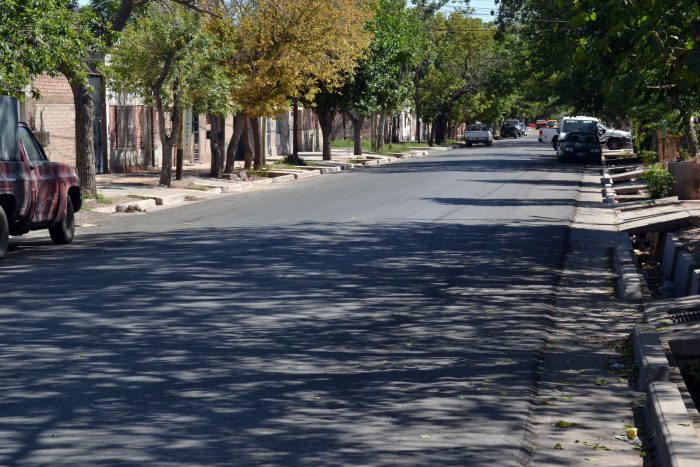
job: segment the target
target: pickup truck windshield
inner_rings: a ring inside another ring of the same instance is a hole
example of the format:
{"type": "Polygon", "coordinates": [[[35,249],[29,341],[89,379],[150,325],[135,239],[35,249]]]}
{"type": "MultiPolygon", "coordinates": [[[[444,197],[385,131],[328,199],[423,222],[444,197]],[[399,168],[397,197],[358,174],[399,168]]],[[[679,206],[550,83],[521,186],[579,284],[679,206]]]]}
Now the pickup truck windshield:
{"type": "Polygon", "coordinates": [[[593,120],[568,120],[564,119],[561,126],[561,132],[565,133],[577,131],[583,127],[589,125],[596,125],[597,122],[593,120]]]}
{"type": "Polygon", "coordinates": [[[470,125],[467,129],[467,131],[488,131],[489,129],[490,128],[486,125],[470,125]]]}
{"type": "Polygon", "coordinates": [[[19,139],[23,147],[28,160],[33,165],[39,164],[44,162],[45,160],[39,148],[29,132],[27,128],[21,127],[18,130],[19,139]]]}

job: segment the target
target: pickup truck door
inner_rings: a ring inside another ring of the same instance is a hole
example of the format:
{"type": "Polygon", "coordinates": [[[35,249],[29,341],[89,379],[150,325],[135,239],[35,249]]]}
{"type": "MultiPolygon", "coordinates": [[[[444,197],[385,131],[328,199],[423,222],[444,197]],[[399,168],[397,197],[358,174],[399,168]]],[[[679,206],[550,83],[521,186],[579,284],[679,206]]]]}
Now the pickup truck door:
{"type": "Polygon", "coordinates": [[[44,154],[42,150],[27,128],[23,127],[19,127],[18,132],[22,155],[25,163],[29,169],[31,187],[32,213],[30,217],[32,224],[38,224],[47,223],[53,220],[59,203],[57,180],[55,176],[53,168],[44,154]]]}

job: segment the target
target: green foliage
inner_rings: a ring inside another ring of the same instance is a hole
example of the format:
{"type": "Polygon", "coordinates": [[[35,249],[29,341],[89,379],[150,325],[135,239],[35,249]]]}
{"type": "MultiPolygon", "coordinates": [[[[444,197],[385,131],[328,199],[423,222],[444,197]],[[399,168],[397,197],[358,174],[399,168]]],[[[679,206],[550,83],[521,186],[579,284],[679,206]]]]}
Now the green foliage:
{"type": "Polygon", "coordinates": [[[197,112],[211,112],[215,114],[224,115],[231,112],[230,92],[237,82],[225,62],[227,56],[227,47],[216,35],[206,28],[202,15],[177,5],[166,8],[154,4],[127,26],[112,49],[109,71],[114,90],[138,95],[148,104],[153,104],[159,96],[167,109],[171,109],[176,99],[181,108],[190,107],[197,112]]]}
{"type": "Polygon", "coordinates": [[[687,123],[689,115],[700,107],[700,42],[694,40],[694,25],[700,15],[700,4],[695,0],[682,0],[661,3],[657,0],[622,1],[616,0],[588,0],[544,2],[537,0],[501,0],[498,21],[502,31],[515,33],[525,44],[529,52],[527,60],[523,62],[523,72],[539,82],[541,100],[549,97],[551,105],[572,107],[575,112],[614,118],[631,117],[643,123],[667,121],[671,130],[680,131],[687,123]]]}
{"type": "Polygon", "coordinates": [[[402,109],[408,104],[413,92],[413,79],[415,67],[420,60],[425,49],[425,44],[422,26],[415,11],[406,7],[405,0],[377,0],[374,19],[367,26],[373,35],[367,56],[359,62],[352,79],[348,81],[343,91],[344,98],[342,108],[355,111],[363,115],[384,111],[391,112],[402,109]]]}
{"type": "Polygon", "coordinates": [[[646,150],[642,150],[638,152],[645,166],[649,166],[658,162],[658,156],[656,152],[654,151],[646,150]]]}
{"type": "Polygon", "coordinates": [[[670,195],[673,189],[674,183],[673,175],[659,164],[655,164],[650,167],[642,174],[641,178],[647,182],[647,188],[652,198],[655,199],[666,197],[670,195]]]}
{"type": "Polygon", "coordinates": [[[429,19],[426,24],[431,37],[430,54],[423,64],[417,84],[416,105],[418,115],[425,120],[433,120],[439,116],[446,119],[458,121],[468,121],[478,119],[487,112],[497,99],[489,90],[489,78],[497,74],[493,71],[498,67],[499,61],[494,59],[495,45],[494,37],[495,29],[478,19],[469,17],[464,13],[457,11],[447,16],[440,13],[429,19]]]}
{"type": "MultiPolygon", "coordinates": [[[[63,73],[68,74],[76,82],[84,82],[87,78],[89,55],[100,51],[100,41],[93,35],[90,27],[95,17],[89,9],[78,9],[71,0],[0,0],[0,80],[0,94],[12,95],[22,99],[26,85],[30,85],[33,77],[42,73],[47,73],[54,76],[63,73]]],[[[36,90],[32,89],[33,94],[38,95],[36,90]]]]}

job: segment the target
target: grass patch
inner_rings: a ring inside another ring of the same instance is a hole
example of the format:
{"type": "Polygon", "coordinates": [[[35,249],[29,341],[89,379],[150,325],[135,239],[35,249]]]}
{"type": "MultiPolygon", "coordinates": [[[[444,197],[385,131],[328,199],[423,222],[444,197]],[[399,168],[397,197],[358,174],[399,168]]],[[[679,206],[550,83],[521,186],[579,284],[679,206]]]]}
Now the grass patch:
{"type": "Polygon", "coordinates": [[[193,182],[191,182],[186,185],[181,188],[183,188],[189,190],[204,191],[208,191],[209,187],[202,185],[197,184],[193,182]]]}
{"type": "Polygon", "coordinates": [[[302,166],[307,166],[308,164],[300,157],[294,159],[292,155],[286,155],[277,163],[274,165],[280,165],[289,167],[302,166]]]}
{"type": "Polygon", "coordinates": [[[127,197],[130,198],[140,200],[145,200],[154,199],[151,197],[145,196],[132,194],[128,194],[127,197]]]}
{"type": "Polygon", "coordinates": [[[86,201],[94,201],[98,204],[105,205],[109,205],[113,204],[113,202],[110,198],[103,195],[99,193],[98,192],[96,197],[89,196],[85,196],[84,199],[86,201]]]}
{"type": "Polygon", "coordinates": [[[258,169],[246,169],[246,175],[250,178],[267,178],[269,174],[270,170],[270,167],[266,165],[258,169]]]}
{"type": "MultiPolygon", "coordinates": [[[[370,142],[366,140],[362,140],[362,148],[363,152],[366,152],[383,155],[391,155],[388,153],[399,153],[408,152],[410,148],[429,148],[427,143],[408,142],[396,143],[387,143],[381,151],[372,151],[370,142]]],[[[353,140],[335,140],[331,142],[331,147],[338,149],[354,148],[354,144],[353,140]]],[[[450,140],[446,144],[450,145],[450,140]]]]}

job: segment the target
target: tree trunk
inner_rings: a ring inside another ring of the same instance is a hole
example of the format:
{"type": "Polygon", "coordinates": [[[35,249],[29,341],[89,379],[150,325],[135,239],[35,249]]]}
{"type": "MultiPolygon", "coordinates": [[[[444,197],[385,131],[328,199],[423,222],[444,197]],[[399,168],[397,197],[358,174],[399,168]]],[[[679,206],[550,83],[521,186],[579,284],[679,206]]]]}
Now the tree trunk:
{"type": "Polygon", "coordinates": [[[97,194],[95,179],[94,121],[95,109],[95,102],[87,84],[71,84],[75,110],[75,138],[76,160],[76,170],[79,180],[80,186],[83,196],[96,198],[97,194]]]}
{"type": "Polygon", "coordinates": [[[347,114],[352,123],[353,129],[354,155],[362,155],[362,129],[364,122],[365,118],[363,115],[355,114],[348,112],[347,114]]]}
{"type": "Polygon", "coordinates": [[[212,115],[211,118],[210,141],[211,153],[211,160],[210,177],[222,178],[224,169],[225,157],[224,153],[225,137],[225,117],[212,115]]]}
{"type": "Polygon", "coordinates": [[[377,131],[377,127],[376,122],[377,120],[375,112],[370,115],[370,147],[372,152],[376,152],[377,148],[377,137],[376,135],[377,131]]]}
{"type": "Polygon", "coordinates": [[[299,160],[299,130],[299,113],[298,98],[295,97],[292,102],[293,120],[293,124],[292,151],[292,160],[299,160]]]}
{"type": "Polygon", "coordinates": [[[177,131],[177,139],[176,162],[176,180],[182,180],[183,164],[184,160],[183,139],[183,118],[179,119],[179,123],[177,131]]]}
{"type": "Polygon", "coordinates": [[[689,150],[691,157],[694,157],[698,155],[698,147],[699,149],[698,139],[694,123],[692,117],[691,117],[687,126],[686,131],[688,136],[689,150]]]}
{"type": "Polygon", "coordinates": [[[331,159],[331,146],[332,126],[338,107],[336,106],[331,109],[318,112],[317,115],[323,138],[322,148],[323,160],[330,161],[331,159]]]}
{"type": "Polygon", "coordinates": [[[239,114],[234,117],[234,127],[232,136],[227,149],[226,162],[224,170],[224,173],[231,174],[235,166],[235,159],[241,136],[242,136],[245,124],[245,117],[239,114]]]}
{"type": "Polygon", "coordinates": [[[377,140],[377,151],[380,152],[384,149],[385,136],[386,118],[387,116],[385,111],[382,111],[379,115],[378,129],[377,140]]]}
{"type": "Polygon", "coordinates": [[[251,169],[254,155],[253,152],[253,145],[251,135],[251,129],[250,118],[247,116],[245,116],[244,123],[243,139],[244,147],[244,159],[245,157],[244,167],[247,171],[251,169]]]}
{"type": "Polygon", "coordinates": [[[264,156],[262,150],[262,143],[260,127],[260,122],[258,117],[251,117],[250,119],[253,138],[253,144],[255,156],[254,157],[254,169],[261,169],[264,165],[264,156]]]}
{"type": "Polygon", "coordinates": [[[159,135],[163,151],[162,164],[160,179],[160,184],[170,188],[172,177],[172,159],[173,161],[172,151],[175,140],[177,136],[176,133],[179,126],[180,114],[179,104],[176,99],[173,105],[173,109],[170,114],[171,126],[171,133],[169,136],[166,131],[165,112],[164,106],[159,92],[154,94],[156,96],[156,106],[158,113],[159,135]]]}
{"type": "Polygon", "coordinates": [[[434,144],[435,140],[435,122],[433,122],[430,126],[428,142],[428,144],[431,148],[434,144]]]}
{"type": "Polygon", "coordinates": [[[417,143],[420,143],[421,141],[421,124],[420,117],[416,116],[416,125],[415,138],[417,143]]]}

